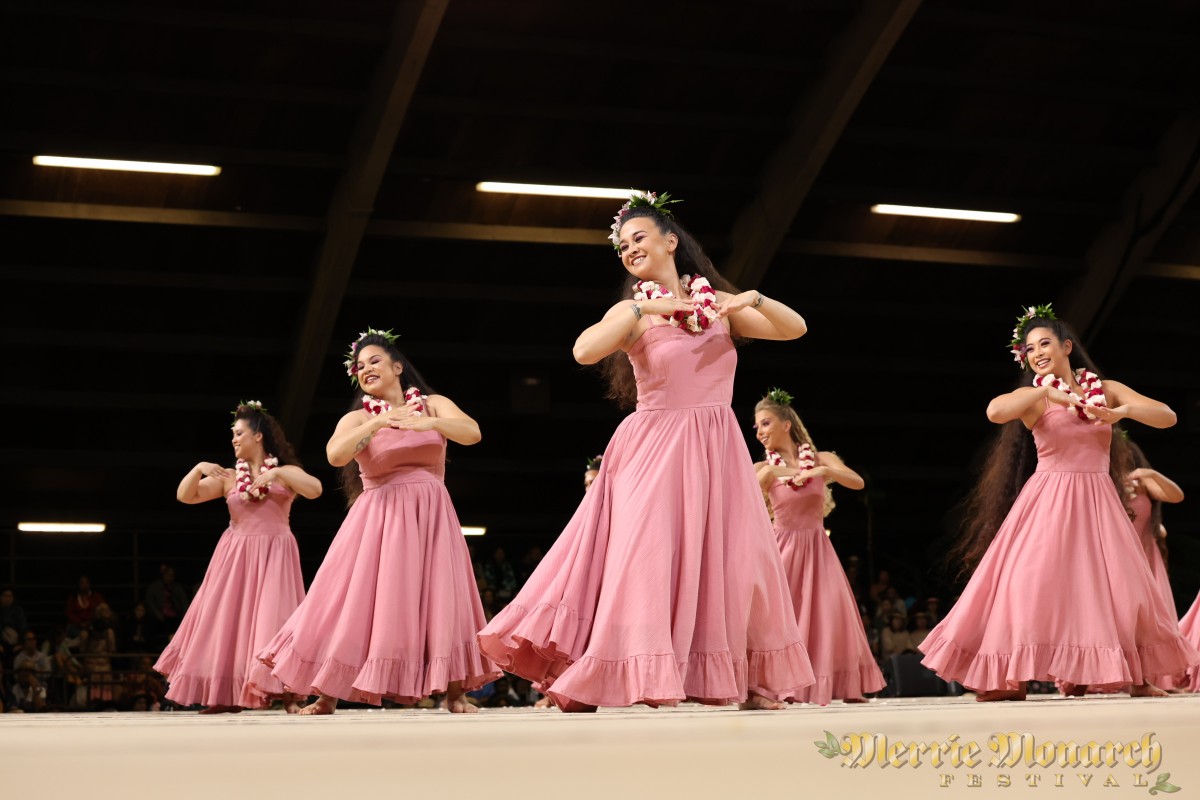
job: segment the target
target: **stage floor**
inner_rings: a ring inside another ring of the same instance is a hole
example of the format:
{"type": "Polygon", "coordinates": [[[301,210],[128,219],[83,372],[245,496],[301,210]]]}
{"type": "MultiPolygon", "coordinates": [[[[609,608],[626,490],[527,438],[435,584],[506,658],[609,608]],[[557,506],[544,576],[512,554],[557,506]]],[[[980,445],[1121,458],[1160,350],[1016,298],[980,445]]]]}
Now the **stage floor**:
{"type": "Polygon", "coordinates": [[[1083,797],[1147,796],[1162,777],[1184,797],[1200,794],[1200,694],[1141,700],[1119,695],[1079,698],[1037,697],[1023,703],[978,704],[968,697],[877,700],[865,705],[795,706],[781,712],[748,712],[686,704],[674,709],[604,709],[595,714],[567,715],[554,710],[496,709],[469,716],[422,710],[347,710],[325,718],[300,718],[267,711],[205,717],[192,713],[0,714],[0,784],[4,798],[81,797],[87,800],[284,798],[537,797],[588,798],[770,798],[1083,797]],[[1006,756],[1012,744],[1012,763],[993,766],[989,760],[1006,756]],[[818,748],[832,733],[840,750],[818,748]],[[869,766],[867,746],[879,748],[869,766]]]}

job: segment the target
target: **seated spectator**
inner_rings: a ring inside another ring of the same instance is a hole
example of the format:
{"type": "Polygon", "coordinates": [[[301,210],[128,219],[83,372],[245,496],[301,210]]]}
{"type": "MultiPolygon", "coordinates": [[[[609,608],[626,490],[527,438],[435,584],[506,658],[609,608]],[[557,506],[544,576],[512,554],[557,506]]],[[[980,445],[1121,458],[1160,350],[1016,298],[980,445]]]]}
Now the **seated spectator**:
{"type": "Polygon", "coordinates": [[[495,593],[490,589],[486,589],[481,592],[481,603],[486,621],[491,621],[495,614],[500,610],[497,606],[497,602],[495,597],[495,593]]]}
{"type": "Polygon", "coordinates": [[[890,601],[893,614],[898,613],[906,617],[907,620],[908,605],[905,599],[901,597],[895,586],[889,586],[884,593],[884,597],[890,601]]]}
{"type": "Polygon", "coordinates": [[[505,605],[514,595],[517,588],[517,581],[515,571],[511,562],[507,561],[505,552],[503,548],[496,548],[491,562],[485,565],[484,574],[490,587],[494,590],[498,599],[505,605]]]}
{"type": "Polygon", "coordinates": [[[14,590],[6,587],[0,594],[0,641],[8,648],[15,648],[19,646],[21,633],[28,630],[26,615],[22,607],[16,604],[14,590]]]}
{"type": "Polygon", "coordinates": [[[939,598],[935,597],[928,597],[925,601],[925,611],[929,626],[935,626],[941,620],[940,603],[939,598]]]}
{"type": "Polygon", "coordinates": [[[886,596],[886,592],[890,585],[890,577],[888,571],[884,570],[880,570],[876,581],[871,584],[868,591],[868,596],[871,601],[878,602],[886,596]]]}
{"type": "Polygon", "coordinates": [[[33,669],[40,681],[44,683],[49,677],[51,670],[51,661],[48,655],[39,648],[36,634],[31,630],[27,630],[24,635],[22,647],[16,654],[13,660],[13,669],[15,674],[24,668],[33,669]]]}
{"type": "Polygon", "coordinates": [[[886,659],[892,656],[915,651],[912,641],[906,626],[906,621],[903,615],[893,613],[890,619],[890,625],[881,632],[881,649],[882,655],[886,659]]]}
{"type": "Polygon", "coordinates": [[[914,649],[918,649],[921,644],[930,632],[929,626],[927,621],[928,617],[925,612],[917,612],[913,618],[913,626],[910,632],[910,640],[914,649]]]}
{"type": "Polygon", "coordinates": [[[96,607],[105,602],[103,595],[92,590],[89,578],[82,575],[78,580],[77,589],[67,600],[65,612],[68,625],[68,635],[73,637],[90,623],[96,607]]]}
{"type": "Polygon", "coordinates": [[[16,671],[17,680],[12,692],[14,710],[18,710],[26,712],[40,712],[46,707],[47,695],[45,686],[39,680],[35,671],[28,666],[16,671]]]}
{"type": "Polygon", "coordinates": [[[528,549],[522,558],[518,578],[519,583],[523,585],[528,578],[540,562],[543,556],[542,550],[538,546],[533,546],[528,549]]]}
{"type": "Polygon", "coordinates": [[[153,659],[148,656],[143,656],[138,661],[135,669],[125,675],[122,691],[131,710],[154,711],[161,710],[161,705],[167,689],[166,684],[161,675],[153,670],[153,659]],[[137,708],[139,697],[144,701],[145,708],[137,708]]]}
{"type": "Polygon", "coordinates": [[[151,583],[147,590],[145,603],[156,628],[155,635],[155,646],[164,646],[171,636],[176,630],[188,606],[188,597],[183,587],[177,583],[174,568],[163,564],[160,568],[160,577],[151,583]]]}
{"type": "Polygon", "coordinates": [[[154,650],[151,640],[150,621],[145,603],[139,602],[133,608],[132,613],[126,625],[122,626],[121,631],[123,635],[118,637],[122,651],[129,653],[143,653],[154,650]]]}
{"type": "Polygon", "coordinates": [[[88,699],[89,705],[105,708],[110,703],[119,699],[120,692],[114,681],[111,656],[116,650],[115,634],[112,629],[98,620],[94,620],[92,625],[81,635],[83,653],[82,664],[88,683],[88,699]]]}

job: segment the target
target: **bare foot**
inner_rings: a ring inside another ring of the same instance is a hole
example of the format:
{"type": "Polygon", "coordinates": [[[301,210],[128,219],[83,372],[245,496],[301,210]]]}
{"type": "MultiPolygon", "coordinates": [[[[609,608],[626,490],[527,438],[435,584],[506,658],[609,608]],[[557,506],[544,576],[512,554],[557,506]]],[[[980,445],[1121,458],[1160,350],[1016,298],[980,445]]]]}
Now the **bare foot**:
{"type": "Polygon", "coordinates": [[[233,705],[218,705],[216,706],[208,706],[197,713],[204,714],[238,713],[240,713],[243,709],[242,707],[233,705]]]}
{"type": "Polygon", "coordinates": [[[479,713],[479,709],[464,698],[459,698],[453,700],[447,699],[447,709],[452,713],[463,713],[470,714],[479,713]]]}
{"type": "Polygon", "coordinates": [[[288,715],[300,713],[302,708],[298,700],[292,699],[284,702],[283,708],[288,715]]]}
{"type": "Polygon", "coordinates": [[[533,707],[537,709],[548,708],[554,707],[554,704],[548,696],[544,696],[535,702],[533,707]]]}
{"type": "Polygon", "coordinates": [[[855,697],[853,698],[843,698],[842,702],[846,704],[856,704],[867,703],[870,701],[864,697],[855,697]]]}
{"type": "Polygon", "coordinates": [[[739,710],[782,710],[787,707],[785,703],[772,700],[761,695],[755,694],[750,694],[747,701],[739,704],[739,710]]]}
{"type": "Polygon", "coordinates": [[[1148,682],[1138,686],[1130,686],[1130,697],[1163,697],[1168,696],[1167,692],[1148,682]]]}
{"type": "Polygon", "coordinates": [[[1075,684],[1061,680],[1059,687],[1062,694],[1067,697],[1083,697],[1087,692],[1088,688],[1088,684],[1075,684]]]}
{"type": "Polygon", "coordinates": [[[299,709],[298,715],[330,715],[334,713],[337,705],[337,698],[324,695],[320,695],[318,700],[299,709]]]}
{"type": "Polygon", "coordinates": [[[976,693],[976,702],[1022,701],[1026,700],[1026,689],[1023,684],[1021,688],[1013,690],[989,690],[976,693]]]}

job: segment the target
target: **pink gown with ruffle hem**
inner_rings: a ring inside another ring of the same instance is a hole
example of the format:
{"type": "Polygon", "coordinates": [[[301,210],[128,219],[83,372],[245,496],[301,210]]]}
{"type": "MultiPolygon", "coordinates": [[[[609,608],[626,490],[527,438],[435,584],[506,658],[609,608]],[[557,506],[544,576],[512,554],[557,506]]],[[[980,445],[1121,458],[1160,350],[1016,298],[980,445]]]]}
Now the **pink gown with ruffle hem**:
{"type": "Polygon", "coordinates": [[[1133,527],[1108,474],[1112,426],[1081,420],[1072,409],[1052,404],[1032,428],[1038,459],[1036,471],[1027,481],[955,606],[920,645],[924,664],[942,677],[977,691],[1014,689],[1027,680],[1057,681],[1100,688],[1139,685],[1155,676],[1172,675],[1200,662],[1200,653],[1180,637],[1176,622],[1158,590],[1133,527]]]}
{"type": "Polygon", "coordinates": [[[808,481],[797,490],[783,481],[775,481],[769,493],[773,509],[775,534],[790,588],[800,634],[813,666],[816,682],[788,700],[826,705],[834,698],[857,698],[882,690],[886,683],[870,649],[852,589],[824,527],[825,483],[820,479],[808,481]]]}
{"type": "Polygon", "coordinates": [[[322,694],[353,702],[379,704],[384,697],[406,704],[447,691],[450,682],[461,682],[463,690],[475,689],[501,676],[495,666],[480,654],[474,635],[486,622],[460,524],[444,484],[446,440],[440,433],[384,429],[357,455],[364,487],[335,537],[303,603],[258,656],[289,689],[303,695],[322,694]]]}
{"type": "Polygon", "coordinates": [[[178,629],[153,668],[169,678],[167,698],[182,705],[229,706],[264,709],[285,687],[254,657],[305,598],[297,545],[289,526],[289,514],[295,493],[273,482],[264,501],[242,500],[235,487],[225,497],[232,521],[218,543],[203,580],[178,629]]]}
{"type": "MultiPolygon", "coordinates": [[[[1180,634],[1191,644],[1200,650],[1200,593],[1179,623],[1180,634]]],[[[1176,681],[1175,688],[1192,692],[1200,692],[1200,667],[1192,667],[1176,681]]]]}
{"type": "Polygon", "coordinates": [[[505,669],[531,680],[562,708],[672,704],[689,698],[717,704],[746,700],[750,691],[775,700],[795,695],[815,680],[795,620],[780,559],[746,444],[730,406],[737,353],[723,324],[698,335],[665,324],[649,328],[629,350],[638,389],[638,409],[620,424],[605,451],[600,471],[574,516],[517,596],[480,632],[481,649],[505,669]]]}
{"type": "MultiPolygon", "coordinates": [[[[1132,496],[1129,505],[1134,514],[1133,523],[1153,577],[1155,586],[1173,618],[1177,618],[1178,614],[1165,562],[1157,543],[1157,537],[1152,534],[1150,527],[1152,520],[1152,500],[1142,491],[1132,496]]],[[[1150,676],[1149,680],[1160,688],[1167,689],[1182,688],[1186,685],[1186,677],[1182,672],[1175,675],[1166,675],[1150,676]]]]}

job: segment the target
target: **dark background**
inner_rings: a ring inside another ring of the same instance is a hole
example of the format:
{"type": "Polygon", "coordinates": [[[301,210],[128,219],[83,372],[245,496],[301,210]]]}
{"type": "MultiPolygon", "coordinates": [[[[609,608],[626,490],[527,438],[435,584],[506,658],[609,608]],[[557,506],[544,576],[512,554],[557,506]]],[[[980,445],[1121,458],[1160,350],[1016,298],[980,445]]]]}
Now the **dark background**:
{"type": "MultiPolygon", "coordinates": [[[[474,182],[488,179],[645,188],[682,197],[677,213],[731,279],[788,303],[805,315],[811,332],[796,343],[752,343],[741,350],[734,409],[750,428],[753,403],[771,386],[786,387],[820,448],[834,450],[869,479],[867,492],[836,491],[833,542],[913,595],[954,592],[937,566],[991,427],[983,407],[1017,377],[1005,346],[1021,306],[1049,302],[1077,326],[1103,371],[1176,408],[1180,424],[1167,432],[1132,427],[1154,465],[1196,494],[1200,435],[1198,119],[1200,12],[1193,1],[992,2],[811,0],[621,4],[541,0],[420,2],[88,2],[8,0],[0,12],[0,268],[3,274],[0,584],[12,583],[36,625],[58,621],[65,596],[83,572],[123,615],[165,562],[187,586],[197,583],[228,516],[219,502],[191,508],[174,501],[175,484],[200,459],[232,464],[228,414],[239,399],[259,398],[279,416],[326,495],[294,504],[293,523],[309,578],[345,512],[322,447],[352,396],[340,355],[366,325],[398,330],[403,348],[433,384],[481,422],[483,442],[472,448],[450,445],[447,484],[465,525],[487,525],[478,553],[549,546],[580,500],[582,471],[621,419],[594,371],[573,363],[570,345],[611,303],[624,275],[604,237],[619,201],[481,195],[474,182]],[[218,163],[216,178],[67,170],[32,166],[37,153],[218,163]],[[1020,212],[1016,225],[881,217],[868,212],[879,201],[1020,212]],[[19,520],[103,520],[109,531],[90,537],[17,533],[19,520]]],[[[1191,500],[1166,510],[1173,580],[1182,613],[1200,588],[1200,526],[1191,500]]]]}

